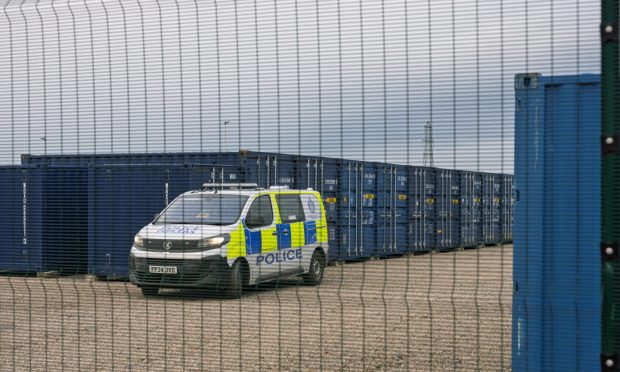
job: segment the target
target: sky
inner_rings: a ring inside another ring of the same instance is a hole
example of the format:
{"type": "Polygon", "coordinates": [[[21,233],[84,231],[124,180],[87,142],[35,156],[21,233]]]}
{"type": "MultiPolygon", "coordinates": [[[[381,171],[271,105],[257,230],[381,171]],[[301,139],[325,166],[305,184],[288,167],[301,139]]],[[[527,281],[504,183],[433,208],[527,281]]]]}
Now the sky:
{"type": "Polygon", "coordinates": [[[0,22],[0,104],[0,164],[19,163],[19,154],[162,152],[167,151],[233,151],[247,149],[422,165],[425,122],[433,122],[434,166],[509,173],[513,172],[514,132],[514,74],[535,71],[547,76],[599,72],[599,3],[590,1],[443,0],[423,1],[280,0],[276,1],[128,0],[3,0],[0,22]]]}

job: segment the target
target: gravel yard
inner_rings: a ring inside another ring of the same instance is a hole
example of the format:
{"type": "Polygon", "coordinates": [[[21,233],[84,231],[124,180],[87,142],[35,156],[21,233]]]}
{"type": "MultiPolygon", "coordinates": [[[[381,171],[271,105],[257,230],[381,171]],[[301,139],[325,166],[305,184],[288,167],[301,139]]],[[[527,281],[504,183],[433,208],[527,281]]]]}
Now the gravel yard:
{"type": "Polygon", "coordinates": [[[435,370],[439,371],[510,370],[511,344],[512,245],[505,245],[478,249],[362,262],[328,267],[323,284],[317,287],[307,287],[295,280],[261,286],[246,293],[241,300],[223,300],[208,294],[185,291],[167,291],[155,298],[145,299],[137,288],[126,282],[94,281],[79,277],[45,278],[0,276],[0,370],[154,370],[298,370],[302,371],[325,370],[435,370]]]}

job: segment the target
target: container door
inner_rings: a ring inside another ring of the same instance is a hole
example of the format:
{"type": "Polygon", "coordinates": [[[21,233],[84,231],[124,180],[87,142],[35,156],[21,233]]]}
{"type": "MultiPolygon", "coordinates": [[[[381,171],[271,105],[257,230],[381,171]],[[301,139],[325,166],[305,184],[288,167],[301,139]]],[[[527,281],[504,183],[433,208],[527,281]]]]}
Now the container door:
{"type": "Polygon", "coordinates": [[[376,254],[380,256],[386,256],[404,253],[407,249],[408,245],[408,211],[406,207],[408,203],[407,190],[408,185],[407,180],[406,168],[397,166],[387,165],[382,165],[377,172],[377,217],[376,225],[377,239],[377,249],[376,254]]]}
{"type": "Polygon", "coordinates": [[[18,270],[27,256],[27,232],[23,224],[24,220],[25,204],[27,185],[23,179],[22,171],[16,168],[10,167],[2,167],[0,170],[0,188],[2,192],[0,199],[0,228],[3,232],[5,237],[5,242],[0,248],[0,269],[9,271],[18,270]]]}
{"type": "Polygon", "coordinates": [[[461,211],[462,225],[462,245],[467,248],[472,247],[476,247],[482,243],[482,217],[481,213],[482,207],[481,174],[473,172],[468,172],[463,175],[461,180],[462,202],[461,211]]]}
{"type": "Polygon", "coordinates": [[[324,203],[325,210],[328,223],[333,224],[335,232],[336,224],[340,222],[339,212],[339,208],[341,200],[341,184],[339,178],[339,174],[341,165],[331,161],[323,159],[317,164],[318,169],[317,174],[319,188],[317,190],[321,193],[324,203]]]}
{"type": "Polygon", "coordinates": [[[0,248],[0,269],[18,272],[35,272],[45,270],[44,263],[42,259],[42,210],[40,170],[31,168],[9,167],[0,167],[0,188],[3,192],[0,198],[0,228],[4,232],[5,242],[0,248]]]}
{"type": "Polygon", "coordinates": [[[324,159],[299,156],[296,160],[296,170],[297,188],[302,189],[306,189],[310,188],[316,191],[322,191],[323,186],[322,181],[321,174],[324,169],[324,159]]]}
{"type": "Polygon", "coordinates": [[[297,189],[303,187],[300,185],[298,185],[298,170],[297,172],[298,163],[296,159],[292,156],[281,155],[274,157],[273,166],[274,176],[275,182],[274,186],[287,186],[291,189],[297,189]]]}
{"type": "Polygon", "coordinates": [[[460,187],[459,172],[451,170],[437,170],[437,203],[436,226],[437,235],[436,240],[437,248],[443,250],[453,249],[457,247],[461,244],[460,233],[461,235],[460,222],[460,187]]]}
{"type": "Polygon", "coordinates": [[[378,170],[377,174],[378,178],[377,183],[377,208],[378,218],[376,224],[378,242],[375,253],[379,256],[388,256],[392,254],[394,249],[394,233],[395,228],[393,216],[394,208],[393,209],[394,199],[394,186],[395,184],[393,168],[386,165],[381,165],[378,170]]]}
{"type": "Polygon", "coordinates": [[[87,184],[87,174],[85,168],[63,168],[47,168],[42,170],[44,175],[42,184],[43,194],[43,246],[46,265],[49,270],[56,270],[61,274],[73,275],[85,273],[87,268],[88,237],[87,184]]]}
{"type": "Polygon", "coordinates": [[[512,241],[512,229],[513,217],[512,213],[514,201],[513,198],[513,187],[512,176],[508,175],[503,175],[503,184],[501,206],[502,204],[502,237],[504,242],[508,242],[512,241]]]}
{"type": "Polygon", "coordinates": [[[376,255],[377,243],[376,216],[377,218],[377,167],[372,163],[362,163],[359,168],[361,191],[359,207],[359,211],[360,215],[358,219],[360,223],[358,226],[360,233],[357,258],[366,258],[376,255]]]}
{"type": "Polygon", "coordinates": [[[436,246],[436,233],[435,214],[437,197],[436,199],[435,170],[428,168],[423,168],[420,172],[421,192],[423,193],[422,198],[422,214],[421,218],[422,230],[422,248],[427,251],[433,250],[436,246]]]}
{"type": "Polygon", "coordinates": [[[90,169],[89,184],[89,272],[94,275],[127,277],[127,258],[132,245],[133,237],[140,229],[152,221],[157,213],[161,212],[167,204],[172,201],[169,173],[165,167],[145,165],[125,167],[95,167],[90,169]]]}
{"type": "Polygon", "coordinates": [[[428,232],[429,218],[428,209],[432,206],[433,200],[426,195],[426,170],[418,167],[412,167],[410,171],[409,182],[410,196],[409,194],[410,201],[409,214],[410,218],[409,225],[410,244],[412,252],[428,252],[432,247],[428,241],[429,233],[434,236],[434,231],[428,232]]]}
{"type": "Polygon", "coordinates": [[[357,199],[359,186],[358,165],[355,163],[345,163],[340,168],[340,182],[341,188],[338,212],[339,216],[339,227],[337,237],[340,244],[340,257],[344,260],[349,259],[356,256],[358,250],[357,246],[358,240],[358,204],[357,199]]]}

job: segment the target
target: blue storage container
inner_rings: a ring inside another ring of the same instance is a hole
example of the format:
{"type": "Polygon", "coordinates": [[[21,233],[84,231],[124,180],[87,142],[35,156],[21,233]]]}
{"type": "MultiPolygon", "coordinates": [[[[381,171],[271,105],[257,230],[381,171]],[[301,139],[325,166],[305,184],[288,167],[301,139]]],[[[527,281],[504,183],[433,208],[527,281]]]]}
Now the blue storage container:
{"type": "Polygon", "coordinates": [[[381,163],[377,163],[377,206],[380,208],[384,207],[389,208],[408,208],[409,204],[408,199],[409,188],[408,179],[408,166],[381,163]]]}
{"type": "MultiPolygon", "coordinates": [[[[313,160],[316,165],[317,171],[313,182],[310,183],[310,187],[321,192],[324,201],[324,205],[326,212],[326,216],[329,224],[336,223],[338,220],[340,201],[342,199],[340,187],[340,162],[335,159],[324,158],[324,159],[313,160]]],[[[302,187],[304,186],[304,182],[302,180],[302,187]]],[[[314,164],[310,167],[314,169],[314,164]]]]}
{"type": "Polygon", "coordinates": [[[502,175],[502,195],[501,200],[502,238],[502,242],[506,243],[508,242],[512,242],[513,238],[513,207],[514,203],[513,190],[513,175],[502,175]]]}
{"type": "Polygon", "coordinates": [[[410,250],[409,233],[409,225],[408,212],[406,208],[386,209],[385,211],[379,206],[378,217],[376,222],[377,238],[377,247],[376,256],[385,257],[404,254],[410,250]]]}
{"type": "Polygon", "coordinates": [[[460,189],[461,193],[461,243],[463,247],[468,248],[479,247],[482,243],[482,174],[477,172],[463,171],[461,174],[461,185],[460,189]]]}
{"type": "Polygon", "coordinates": [[[376,166],[371,162],[345,161],[340,162],[340,169],[339,218],[334,224],[327,226],[331,229],[334,225],[341,233],[340,246],[335,246],[336,250],[340,251],[340,257],[345,260],[353,260],[364,259],[376,255],[377,244],[376,221],[376,192],[376,166]]]}
{"type": "Polygon", "coordinates": [[[145,164],[156,165],[212,164],[233,167],[237,167],[242,174],[230,172],[223,182],[237,182],[241,179],[257,183],[264,187],[276,185],[284,185],[297,188],[298,184],[297,179],[297,169],[298,157],[293,155],[247,151],[243,150],[238,152],[228,152],[146,153],[122,154],[92,154],[70,155],[37,155],[25,154],[21,156],[22,164],[32,165],[81,166],[145,164]]]}
{"type": "Polygon", "coordinates": [[[86,200],[87,194],[86,171],[82,168],[69,168],[26,166],[1,166],[0,171],[0,187],[2,194],[0,201],[0,229],[4,234],[4,241],[0,250],[0,270],[28,273],[55,271],[62,275],[84,273],[86,269],[87,251],[87,207],[86,200]]]}
{"type": "Polygon", "coordinates": [[[514,371],[567,371],[571,370],[592,371],[600,370],[601,334],[600,221],[601,215],[600,84],[598,75],[543,77],[536,74],[516,75],[515,82],[516,107],[515,120],[515,184],[516,192],[513,271],[514,288],[513,301],[512,362],[514,371]]]}
{"type": "Polygon", "coordinates": [[[461,247],[461,191],[460,193],[461,172],[457,170],[437,169],[436,174],[437,197],[435,223],[436,225],[436,250],[449,250],[461,247]]]}
{"type": "Polygon", "coordinates": [[[498,174],[482,173],[482,191],[483,195],[482,200],[482,243],[488,245],[498,244],[502,242],[502,212],[501,208],[502,194],[502,176],[498,174]]]}
{"type": "Polygon", "coordinates": [[[42,165],[65,166],[76,166],[83,167],[100,165],[125,164],[150,164],[154,165],[161,164],[229,164],[238,162],[239,156],[239,152],[170,152],[168,153],[122,153],[110,154],[106,153],[94,154],[48,154],[44,155],[22,154],[21,161],[23,165],[42,165]]]}
{"type": "Polygon", "coordinates": [[[88,270],[90,274],[109,277],[126,277],[128,272],[128,256],[135,234],[146,225],[168,204],[181,193],[194,189],[200,189],[203,183],[226,177],[231,173],[224,167],[193,165],[102,165],[89,167],[88,179],[88,270]]]}
{"type": "Polygon", "coordinates": [[[354,261],[373,256],[376,254],[377,239],[375,226],[367,226],[343,225],[337,224],[329,226],[329,243],[330,249],[329,254],[331,260],[346,261],[354,261]]]}
{"type": "Polygon", "coordinates": [[[436,169],[432,168],[414,166],[409,168],[409,201],[410,199],[409,214],[410,218],[409,227],[410,250],[415,253],[427,252],[436,248],[436,227],[435,223],[436,207],[436,169]]]}
{"type": "Polygon", "coordinates": [[[301,189],[306,189],[310,188],[314,190],[320,190],[324,187],[331,192],[336,192],[337,178],[337,174],[335,171],[336,159],[332,159],[304,156],[300,156],[297,161],[297,175],[298,180],[297,187],[301,189]],[[326,184],[324,179],[326,174],[326,163],[328,168],[332,169],[332,172],[327,172],[330,175],[333,182],[326,184]]]}

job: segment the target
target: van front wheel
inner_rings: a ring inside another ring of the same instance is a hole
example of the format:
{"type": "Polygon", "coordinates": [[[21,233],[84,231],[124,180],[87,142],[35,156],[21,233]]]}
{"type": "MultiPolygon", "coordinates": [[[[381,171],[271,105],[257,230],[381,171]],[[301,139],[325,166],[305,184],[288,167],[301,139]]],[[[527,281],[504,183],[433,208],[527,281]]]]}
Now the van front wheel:
{"type": "Polygon", "coordinates": [[[309,272],[303,276],[304,283],[308,285],[316,285],[320,284],[323,278],[325,267],[325,257],[323,253],[319,250],[315,250],[312,256],[310,264],[309,272]]]}
{"type": "Polygon", "coordinates": [[[240,298],[242,294],[243,284],[243,277],[242,264],[240,260],[236,260],[231,268],[228,287],[225,292],[226,298],[236,299],[240,298]]]}

